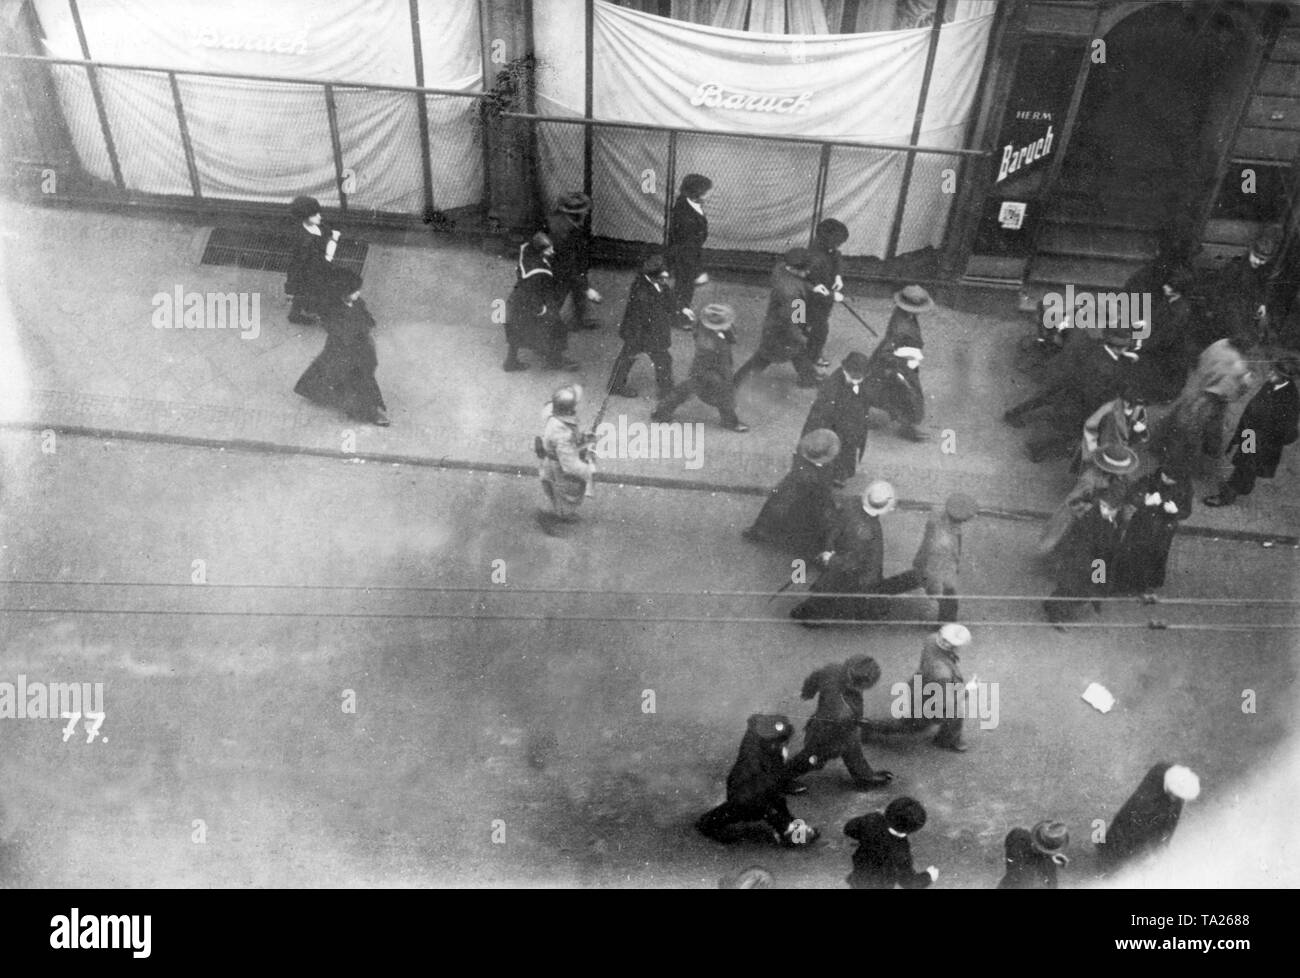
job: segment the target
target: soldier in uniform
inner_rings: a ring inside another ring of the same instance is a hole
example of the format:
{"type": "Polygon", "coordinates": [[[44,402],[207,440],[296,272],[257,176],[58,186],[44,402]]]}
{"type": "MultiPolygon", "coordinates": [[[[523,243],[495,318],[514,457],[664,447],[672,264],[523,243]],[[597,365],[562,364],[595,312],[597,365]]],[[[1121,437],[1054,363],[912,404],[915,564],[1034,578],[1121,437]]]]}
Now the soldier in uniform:
{"type": "Polygon", "coordinates": [[[669,273],[662,254],[652,253],[643,260],[640,273],[633,281],[620,329],[620,337],[625,341],[613,367],[610,389],[612,394],[619,397],[634,398],[638,393],[627,385],[628,377],[636,357],[642,353],[648,355],[654,366],[659,398],[665,398],[672,390],[671,328],[678,315],[694,318],[694,314],[677,299],[674,289],[669,283],[669,273]]]}
{"type": "Polygon", "coordinates": [[[868,417],[870,408],[869,393],[865,383],[870,361],[864,353],[852,351],[844,358],[840,370],[829,375],[822,383],[804,426],[803,433],[821,429],[833,430],[840,439],[841,449],[833,464],[833,485],[843,487],[853,475],[864,451],[869,430],[868,417]]]}
{"type": "Polygon", "coordinates": [[[811,558],[824,551],[824,543],[836,523],[836,510],[831,481],[833,474],[831,464],[839,452],[839,438],[827,429],[807,433],[800,439],[791,469],[769,496],[752,526],[742,533],[750,541],[778,543],[800,557],[811,558]]]}
{"type": "MultiPolygon", "coordinates": [[[[919,698],[913,697],[910,716],[863,722],[863,729],[866,734],[910,734],[925,731],[938,724],[938,730],[932,742],[938,747],[958,752],[968,750],[962,741],[964,682],[958,663],[959,650],[969,645],[972,636],[966,627],[956,623],[945,623],[938,631],[926,637],[917,675],[920,677],[919,698]],[[951,700],[959,715],[937,718],[924,715],[924,703],[936,688],[942,691],[945,709],[950,701],[947,695],[951,687],[956,692],[951,700]]],[[[914,694],[919,690],[913,680],[912,689],[914,694]]]]}
{"type": "Polygon", "coordinates": [[[590,235],[586,224],[592,205],[591,199],[581,192],[572,192],[561,197],[547,221],[547,230],[555,248],[553,266],[557,289],[557,319],[566,297],[571,297],[573,305],[573,321],[575,328],[596,329],[601,326],[588,304],[602,301],[599,292],[589,286],[588,277],[590,262],[590,235]]]}
{"type": "Polygon", "coordinates": [[[589,489],[595,468],[585,437],[578,429],[577,410],[583,393],[579,385],[565,385],[555,391],[544,413],[545,425],[537,446],[540,463],[539,473],[543,491],[552,509],[538,511],[538,519],[543,531],[555,536],[562,525],[575,523],[578,519],[578,509],[589,489]]]}
{"type": "Polygon", "coordinates": [[[961,564],[962,525],[977,515],[978,507],[974,499],[963,493],[953,493],[943,504],[934,506],[928,518],[922,541],[915,556],[912,569],[882,582],[881,589],[883,593],[901,593],[923,587],[927,595],[938,598],[938,613],[940,622],[956,622],[958,614],[958,578],[961,564]]]}
{"type": "Polygon", "coordinates": [[[849,237],[848,229],[841,221],[826,218],[817,225],[812,246],[809,250],[809,262],[807,308],[808,357],[819,367],[830,367],[822,355],[829,334],[829,317],[835,303],[843,301],[843,286],[840,249],[849,237]]]}
{"type": "Polygon", "coordinates": [[[1198,776],[1185,766],[1158,763],[1150,769],[1140,785],[1125,803],[1106,829],[1104,842],[1095,845],[1102,871],[1110,872],[1121,868],[1128,860],[1154,852],[1169,842],[1179,821],[1184,802],[1197,799],[1201,790],[1198,776]]]}
{"type": "Polygon", "coordinates": [[[792,817],[785,799],[787,780],[785,765],[787,746],[793,732],[791,721],[786,716],[755,714],[750,716],[737,758],[727,778],[726,801],[701,817],[695,825],[701,833],[717,841],[735,841],[732,827],[740,823],[764,822],[768,827],[772,841],[788,846],[810,845],[820,834],[802,820],[792,817]]]}
{"type": "MultiPolygon", "coordinates": [[[[708,177],[698,174],[688,174],[681,181],[679,194],[671,212],[666,247],[667,262],[673,278],[678,300],[686,309],[691,306],[696,286],[706,284],[709,278],[703,268],[703,246],[708,236],[708,221],[702,203],[714,184],[708,177]]],[[[683,315],[677,323],[684,329],[691,329],[693,322],[683,315]]]]}
{"type": "Polygon", "coordinates": [[[741,422],[735,411],[734,389],[732,385],[734,332],[735,313],[731,306],[723,304],[710,304],[703,309],[694,335],[695,353],[688,379],[663,395],[651,416],[652,422],[670,422],[675,409],[691,397],[697,397],[718,409],[723,426],[739,433],[749,431],[748,426],[741,422]]]}
{"type": "Polygon", "coordinates": [[[827,569],[817,580],[813,594],[790,612],[791,617],[809,627],[816,627],[823,619],[858,620],[876,620],[888,613],[888,599],[877,595],[882,592],[883,564],[883,533],[879,517],[895,510],[896,502],[893,486],[879,479],[869,485],[861,497],[849,497],[842,500],[836,509],[837,521],[818,560],[827,569]]]}
{"type": "Polygon", "coordinates": [[[807,319],[809,252],[803,248],[792,248],[774,267],[771,276],[771,292],[762,330],[759,349],[736,372],[732,382],[737,389],[752,372],[760,372],[772,364],[792,361],[797,373],[799,387],[810,388],[817,386],[818,380],[814,363],[808,353],[808,342],[804,329],[807,319]]]}
{"type": "Polygon", "coordinates": [[[1257,478],[1273,478],[1285,447],[1300,439],[1300,395],[1297,391],[1296,380],[1300,375],[1300,358],[1289,355],[1271,364],[1262,387],[1248,403],[1241,417],[1236,434],[1229,447],[1233,453],[1233,472],[1230,478],[1221,484],[1218,493],[1203,500],[1206,505],[1214,507],[1229,505],[1239,496],[1248,495],[1252,492],[1257,478]]]}
{"type": "Polygon", "coordinates": [[[933,865],[920,872],[915,870],[908,837],[923,828],[928,817],[924,807],[912,797],[900,797],[891,801],[883,812],[874,812],[850,820],[844,827],[845,835],[859,843],[853,857],[853,869],[846,881],[852,889],[918,889],[927,887],[938,878],[938,871],[933,865]]]}
{"type": "Polygon", "coordinates": [[[863,691],[875,685],[880,675],[879,665],[870,656],[856,656],[842,663],[826,666],[811,673],[805,680],[801,689],[802,700],[817,698],[816,710],[806,725],[802,750],[788,763],[787,773],[791,783],[788,790],[795,794],[807,789],[793,781],[812,770],[820,770],[831,760],[841,758],[849,772],[856,790],[865,791],[889,784],[894,777],[890,771],[874,771],[863,753],[860,725],[863,717],[863,691]]]}

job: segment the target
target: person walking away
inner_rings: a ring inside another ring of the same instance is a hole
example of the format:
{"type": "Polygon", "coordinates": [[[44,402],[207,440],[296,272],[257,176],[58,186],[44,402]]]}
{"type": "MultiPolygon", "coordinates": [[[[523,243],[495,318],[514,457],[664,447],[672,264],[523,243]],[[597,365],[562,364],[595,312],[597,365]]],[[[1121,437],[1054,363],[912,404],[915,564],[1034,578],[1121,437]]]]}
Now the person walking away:
{"type": "Polygon", "coordinates": [[[840,450],[838,437],[830,430],[816,430],[800,438],[790,470],[768,497],[754,522],[742,535],[749,541],[776,543],[796,556],[813,559],[824,550],[824,543],[836,524],[836,509],[831,482],[833,470],[830,465],[840,450]]]}
{"type": "Polygon", "coordinates": [[[672,325],[678,315],[695,316],[688,308],[683,308],[669,282],[669,273],[662,254],[652,253],[643,260],[639,275],[634,278],[620,328],[623,345],[615,361],[610,382],[610,392],[617,397],[634,398],[638,393],[628,385],[628,378],[636,357],[643,353],[649,357],[654,367],[659,399],[667,397],[673,389],[672,360],[670,350],[672,325]]]}
{"type": "Polygon", "coordinates": [[[1170,841],[1180,819],[1184,803],[1199,798],[1201,781],[1188,767],[1161,762],[1154,765],[1105,830],[1104,841],[1096,844],[1097,857],[1103,872],[1110,873],[1122,868],[1128,862],[1153,854],[1170,841]]]}
{"type": "Polygon", "coordinates": [[[810,262],[809,252],[803,248],[792,248],[774,267],[770,277],[771,290],[758,350],[739,368],[733,379],[733,386],[738,389],[751,372],[761,372],[774,363],[792,362],[797,374],[799,387],[810,388],[817,386],[818,380],[815,367],[808,355],[805,331],[808,290],[807,278],[810,262]]]}
{"type": "Polygon", "coordinates": [[[839,370],[827,376],[822,382],[803,428],[803,434],[819,429],[833,430],[840,439],[841,449],[833,464],[833,484],[838,488],[843,487],[854,474],[865,449],[869,428],[870,394],[866,381],[870,361],[863,352],[851,351],[844,359],[839,370]]]}
{"type": "Polygon", "coordinates": [[[323,222],[320,201],[308,196],[298,196],[289,205],[290,214],[299,222],[295,234],[286,275],[285,293],[292,297],[288,320],[292,324],[311,325],[319,324],[323,308],[331,304],[335,296],[332,292],[333,261],[341,236],[340,231],[323,222]]]}
{"type": "MultiPolygon", "coordinates": [[[[667,263],[672,276],[678,300],[685,309],[692,306],[695,288],[708,282],[708,276],[703,267],[703,247],[708,237],[708,222],[703,201],[714,185],[708,177],[698,174],[688,174],[681,180],[678,196],[671,211],[666,246],[667,263]]],[[[680,327],[689,331],[693,326],[693,321],[684,315],[677,320],[680,327]]]]}
{"type": "Polygon", "coordinates": [[[651,417],[652,422],[669,423],[676,409],[693,396],[718,409],[722,426],[740,434],[750,429],[736,416],[734,389],[732,384],[735,311],[731,306],[723,304],[709,304],[702,310],[694,335],[695,352],[688,378],[661,397],[651,417]]]}
{"type": "Polygon", "coordinates": [[[1069,831],[1064,823],[1052,820],[1039,821],[1030,831],[1019,827],[1011,829],[1005,840],[1005,874],[998,884],[997,889],[1058,889],[1058,868],[1068,867],[1069,857],[1063,852],[1069,845],[1069,831]]]}
{"type": "Polygon", "coordinates": [[[349,270],[338,268],[332,278],[333,299],[318,305],[327,334],[325,347],[298,380],[294,389],[296,393],[315,403],[334,408],[355,420],[383,427],[390,425],[383,399],[376,380],[377,357],[373,335],[375,321],[360,296],[362,278],[349,270]]]}

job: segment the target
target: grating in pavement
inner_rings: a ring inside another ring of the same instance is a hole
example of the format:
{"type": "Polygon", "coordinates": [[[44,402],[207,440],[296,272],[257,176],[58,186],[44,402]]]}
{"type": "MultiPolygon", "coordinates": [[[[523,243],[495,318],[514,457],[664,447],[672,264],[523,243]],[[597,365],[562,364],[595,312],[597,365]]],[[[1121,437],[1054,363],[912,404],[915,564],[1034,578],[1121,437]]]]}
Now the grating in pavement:
{"type": "MultiPolygon", "coordinates": [[[[287,271],[289,259],[296,237],[294,232],[275,232],[225,228],[218,227],[211,230],[200,264],[221,265],[281,272],[287,271]]],[[[369,244],[346,236],[340,240],[333,260],[334,264],[362,275],[369,244]]]]}

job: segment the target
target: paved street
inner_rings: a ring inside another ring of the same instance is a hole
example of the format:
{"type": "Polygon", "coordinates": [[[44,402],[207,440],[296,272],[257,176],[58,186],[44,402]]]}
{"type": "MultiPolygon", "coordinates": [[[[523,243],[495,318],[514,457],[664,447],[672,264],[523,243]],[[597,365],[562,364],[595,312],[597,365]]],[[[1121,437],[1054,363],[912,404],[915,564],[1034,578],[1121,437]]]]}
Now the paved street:
{"type": "MultiPolygon", "coordinates": [[[[746,494],[601,486],[578,536],[554,540],[534,531],[535,478],[63,436],[44,452],[39,432],[0,433],[5,468],[0,635],[6,680],[104,682],[104,722],[96,741],[62,740],[60,720],[0,721],[0,871],[7,886],[560,884],[714,886],[718,877],[758,861],[784,885],[840,887],[850,862],[843,821],[905,792],[925,801],[931,822],[913,843],[919,864],[940,866],[939,886],[991,887],[999,877],[1005,831],[1052,814],[1069,823],[1074,840],[1067,886],[1089,880],[1089,826],[1112,815],[1154,760],[1177,759],[1201,774],[1203,797],[1188,809],[1161,874],[1132,882],[1274,885],[1300,880],[1291,843],[1296,689],[1295,630],[1214,631],[1140,628],[1152,616],[1176,625],[1274,625],[1294,619],[1290,608],[1112,604],[1100,625],[1059,634],[1042,625],[1035,601],[967,601],[975,639],[962,661],[967,675],[1000,684],[999,725],[986,731],[967,721],[971,753],[955,756],[920,741],[868,746],[868,757],[899,776],[891,792],[854,795],[837,765],[806,778],[811,790],[790,806],[828,832],[811,853],[710,843],[692,830],[694,818],[717,802],[749,712],[808,713],[798,685],[813,667],[865,651],[879,659],[884,679],[868,696],[868,715],[886,715],[890,683],[911,677],[925,629],[898,623],[808,632],[783,619],[793,599],[766,600],[789,566],[739,538],[759,503],[746,494]],[[1112,690],[1118,705],[1104,716],[1079,699],[1091,680],[1112,690]],[[1258,693],[1258,713],[1242,713],[1244,689],[1258,693]],[[355,692],[356,714],[343,712],[345,690],[355,692]],[[200,559],[207,584],[191,583],[200,559]]],[[[1300,565],[1295,549],[1192,537],[1176,540],[1167,598],[1294,598],[1300,565]]],[[[1031,556],[1036,524],[983,518],[968,528],[971,591],[989,595],[1042,595],[1046,582],[1031,556]]],[[[908,510],[887,518],[886,570],[911,559],[923,517],[908,510]]],[[[932,615],[924,600],[910,599],[897,612],[905,620],[932,615]]]]}

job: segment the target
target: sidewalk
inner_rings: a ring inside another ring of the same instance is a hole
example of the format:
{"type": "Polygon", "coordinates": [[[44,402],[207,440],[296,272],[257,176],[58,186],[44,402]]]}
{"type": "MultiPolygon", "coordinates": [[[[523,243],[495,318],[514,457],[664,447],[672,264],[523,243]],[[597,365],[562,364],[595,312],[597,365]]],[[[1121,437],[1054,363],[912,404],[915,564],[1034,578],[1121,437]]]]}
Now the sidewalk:
{"type": "MultiPolygon", "coordinates": [[[[0,201],[3,288],[13,312],[28,396],[8,399],[2,423],[9,426],[109,430],[133,437],[242,443],[266,448],[443,462],[527,473],[533,470],[532,444],[548,394],[563,380],[578,379],[589,391],[583,423],[593,416],[619,344],[616,331],[632,273],[598,268],[592,283],[605,296],[602,331],[573,333],[569,353],[583,365],[573,376],[537,369],[505,374],[503,329],[492,321],[494,302],[506,299],[513,285],[512,264],[488,248],[434,236],[370,233],[364,296],[377,321],[378,377],[393,423],[388,430],[351,423],[292,394],[293,384],[325,342],[320,328],[289,325],[282,274],[199,264],[208,229],[175,219],[46,208],[0,201]],[[153,296],[182,292],[246,292],[258,295],[261,331],[154,328],[153,296]]],[[[1023,434],[1000,423],[1001,412],[1032,390],[1032,381],[1012,367],[1017,342],[1027,329],[1008,292],[1003,315],[957,311],[944,302],[924,320],[928,444],[902,442],[887,428],[873,430],[854,490],[876,477],[889,478],[905,502],[930,503],[957,489],[973,493],[984,508],[1027,518],[1053,510],[1073,482],[1060,463],[1036,466],[1023,457],[1023,434]]],[[[693,401],[679,410],[676,420],[705,422],[698,465],[682,459],[605,459],[599,465],[604,479],[754,492],[768,489],[784,474],[814,392],[796,389],[793,369],[779,365],[749,382],[740,394],[739,413],[753,430],[744,436],[722,430],[712,409],[693,401]]],[[[1300,452],[1290,450],[1276,478],[1236,506],[1215,511],[1199,505],[1188,525],[1208,532],[1293,537],[1300,531],[1300,452]]],[[[754,349],[767,294],[763,286],[723,280],[697,290],[696,305],[724,299],[738,309],[737,364],[754,349]]],[[[638,400],[611,399],[605,419],[617,425],[649,422],[654,386],[650,364],[642,360],[631,375],[638,400]]],[[[875,341],[846,312],[835,312],[826,355],[834,364],[853,347],[869,353],[875,341]]],[[[882,333],[892,302],[882,289],[868,295],[850,284],[850,302],[882,333]]],[[[684,378],[692,355],[688,333],[674,335],[675,375],[684,378]]],[[[996,309],[998,295],[979,304],[996,309]]]]}

